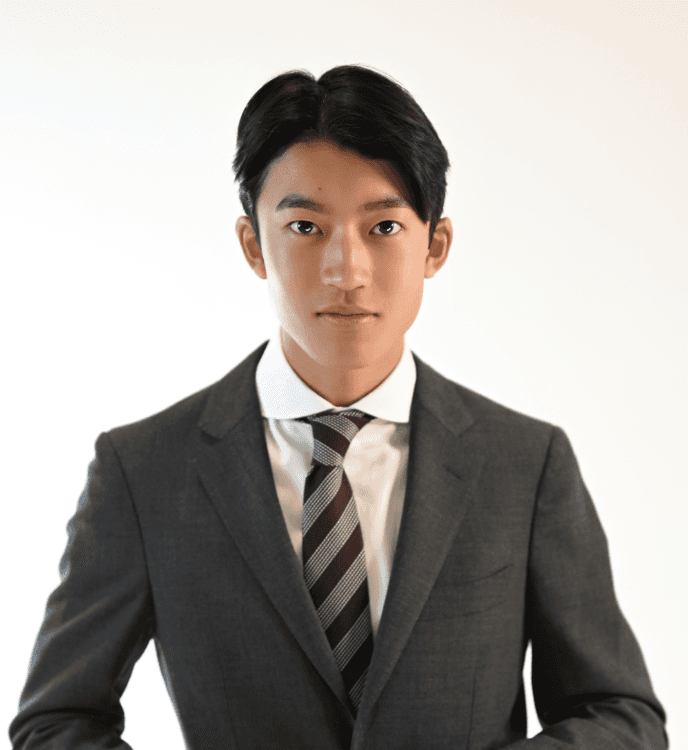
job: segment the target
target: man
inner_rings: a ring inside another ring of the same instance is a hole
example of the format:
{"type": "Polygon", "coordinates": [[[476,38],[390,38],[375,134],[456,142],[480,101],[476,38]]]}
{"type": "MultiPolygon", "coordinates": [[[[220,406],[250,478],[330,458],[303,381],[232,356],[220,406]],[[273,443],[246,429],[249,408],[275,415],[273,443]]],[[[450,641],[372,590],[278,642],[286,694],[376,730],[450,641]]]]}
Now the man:
{"type": "Polygon", "coordinates": [[[404,337],[421,305],[424,281],[443,267],[452,242],[452,222],[442,214],[449,161],[436,132],[412,97],[396,83],[366,68],[342,65],[316,79],[300,71],[283,74],[266,83],[250,100],[240,121],[235,169],[246,214],[237,220],[237,234],[248,264],[267,285],[279,318],[279,335],[262,345],[219,382],[150,418],[101,434],[61,565],[63,581],[50,598],[20,706],[10,730],[14,748],[125,748],[120,698],[138,658],[151,637],[189,748],[445,749],[666,749],[665,714],[652,690],[638,645],[615,601],[605,538],[566,437],[560,429],[509,410],[442,377],[405,348],[404,337]],[[533,648],[533,690],[543,732],[527,740],[522,670],[527,643],[533,648]]]}

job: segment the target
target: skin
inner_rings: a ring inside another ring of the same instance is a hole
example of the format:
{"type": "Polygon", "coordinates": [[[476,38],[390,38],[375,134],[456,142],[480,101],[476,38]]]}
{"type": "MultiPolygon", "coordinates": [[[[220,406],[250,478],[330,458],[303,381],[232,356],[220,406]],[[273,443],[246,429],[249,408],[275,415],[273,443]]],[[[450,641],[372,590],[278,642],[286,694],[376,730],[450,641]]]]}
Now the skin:
{"type": "Polygon", "coordinates": [[[424,283],[445,264],[454,232],[449,217],[441,218],[428,248],[429,222],[422,222],[411,207],[402,182],[394,168],[385,161],[368,159],[324,139],[294,145],[271,164],[256,210],[262,248],[258,244],[247,215],[238,218],[235,229],[247,261],[259,278],[267,281],[269,293],[279,316],[281,343],[287,361],[304,383],[335,406],[348,406],[376,388],[395,368],[403,354],[404,336],[416,318],[421,305],[424,283]],[[322,206],[277,208],[289,194],[303,196],[322,206]],[[364,210],[365,204],[393,197],[404,204],[364,210]],[[322,310],[338,305],[346,315],[325,315],[322,310]],[[372,314],[363,316],[351,308],[360,308],[372,314]]]}

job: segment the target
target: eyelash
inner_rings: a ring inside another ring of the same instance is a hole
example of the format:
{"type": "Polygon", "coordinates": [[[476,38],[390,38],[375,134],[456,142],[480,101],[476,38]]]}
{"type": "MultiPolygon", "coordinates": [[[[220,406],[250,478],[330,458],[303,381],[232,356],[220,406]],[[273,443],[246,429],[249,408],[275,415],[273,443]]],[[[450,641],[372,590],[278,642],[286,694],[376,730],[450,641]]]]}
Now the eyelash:
{"type": "MultiPolygon", "coordinates": [[[[387,237],[388,236],[393,236],[401,230],[402,226],[399,222],[392,220],[384,220],[375,225],[376,228],[381,224],[386,223],[396,224],[399,228],[399,230],[390,234],[376,234],[375,236],[387,237]]],[[[299,223],[305,223],[310,224],[315,227],[316,226],[313,222],[306,220],[296,220],[289,223],[287,227],[291,229],[292,225],[299,223]]],[[[298,236],[314,236],[314,233],[303,233],[292,231],[298,236]]]]}

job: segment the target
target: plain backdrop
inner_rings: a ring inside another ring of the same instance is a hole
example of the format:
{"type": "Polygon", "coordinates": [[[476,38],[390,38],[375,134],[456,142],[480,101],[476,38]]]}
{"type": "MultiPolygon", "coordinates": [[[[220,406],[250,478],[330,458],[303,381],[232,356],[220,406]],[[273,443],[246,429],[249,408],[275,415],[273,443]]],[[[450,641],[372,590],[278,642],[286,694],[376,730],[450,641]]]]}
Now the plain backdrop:
{"type": "MultiPolygon", "coordinates": [[[[442,374],[513,408],[563,427],[571,440],[608,537],[618,598],[641,644],[657,694],[667,709],[672,747],[688,747],[686,615],[688,291],[688,3],[572,0],[341,0],[144,2],[0,2],[0,244],[2,248],[2,544],[2,668],[0,722],[6,728],[14,714],[48,595],[59,582],[58,564],[99,432],[147,416],[217,380],[272,334],[277,324],[263,283],[250,273],[233,230],[241,210],[231,169],[238,118],[251,95],[270,77],[298,67],[319,75],[334,65],[360,62],[390,75],[411,92],[434,124],[451,157],[445,213],[453,220],[455,236],[447,266],[426,285],[422,312],[407,337],[412,349],[442,374]]],[[[182,736],[150,647],[137,666],[123,700],[128,719],[124,737],[134,748],[181,750],[182,736]]],[[[530,734],[540,731],[530,705],[530,734]]]]}

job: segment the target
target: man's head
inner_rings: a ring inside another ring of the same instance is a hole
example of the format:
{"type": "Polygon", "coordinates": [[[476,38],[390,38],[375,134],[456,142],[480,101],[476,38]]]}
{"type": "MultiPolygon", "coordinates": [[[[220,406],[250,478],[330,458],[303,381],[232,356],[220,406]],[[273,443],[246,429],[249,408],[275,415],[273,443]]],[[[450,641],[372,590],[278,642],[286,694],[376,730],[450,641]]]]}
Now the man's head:
{"type": "Polygon", "coordinates": [[[298,70],[271,79],[251,98],[240,120],[234,167],[246,216],[237,221],[237,233],[248,261],[258,276],[267,280],[282,325],[282,342],[289,360],[303,357],[324,368],[354,370],[400,355],[405,331],[411,326],[420,306],[424,278],[430,278],[444,263],[453,236],[449,218],[440,219],[446,190],[447,154],[430,122],[407,91],[386,77],[360,66],[344,66],[328,71],[318,80],[298,70]],[[367,317],[349,318],[326,316],[328,308],[344,313],[371,312],[367,317]]]}
{"type": "Polygon", "coordinates": [[[409,196],[412,207],[423,222],[429,221],[429,241],[442,213],[446,192],[446,174],[450,166],[447,153],[431,123],[411,95],[395,81],[371,69],[356,65],[334,67],[316,80],[312,74],[302,70],[286,72],[268,81],[251,97],[240,118],[237,136],[237,147],[233,165],[241,202],[260,246],[259,226],[256,217],[256,206],[271,164],[293,144],[314,138],[328,139],[367,158],[387,160],[395,166],[409,196]]]}

